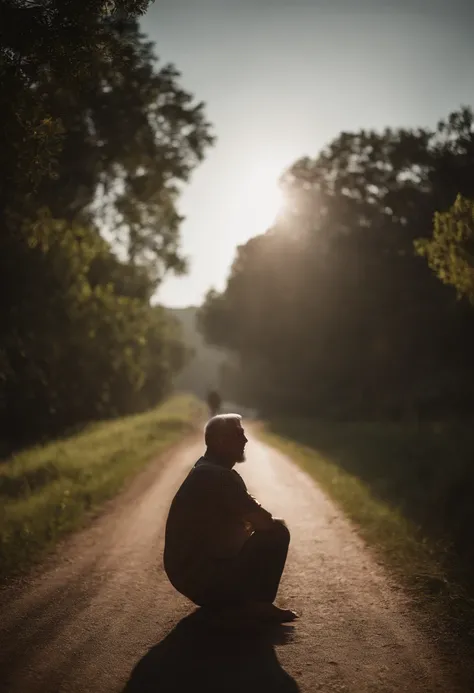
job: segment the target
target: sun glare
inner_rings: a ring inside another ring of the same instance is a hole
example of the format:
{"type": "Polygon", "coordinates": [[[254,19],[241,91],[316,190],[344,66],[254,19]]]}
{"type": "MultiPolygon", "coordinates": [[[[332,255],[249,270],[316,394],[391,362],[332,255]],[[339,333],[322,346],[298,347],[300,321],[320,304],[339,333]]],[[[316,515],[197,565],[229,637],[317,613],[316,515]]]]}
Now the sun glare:
{"type": "Polygon", "coordinates": [[[268,229],[273,223],[284,205],[284,200],[278,184],[278,178],[281,171],[273,169],[269,167],[264,167],[253,170],[246,180],[243,205],[245,209],[245,214],[251,224],[253,230],[257,233],[262,233],[268,229]]]}

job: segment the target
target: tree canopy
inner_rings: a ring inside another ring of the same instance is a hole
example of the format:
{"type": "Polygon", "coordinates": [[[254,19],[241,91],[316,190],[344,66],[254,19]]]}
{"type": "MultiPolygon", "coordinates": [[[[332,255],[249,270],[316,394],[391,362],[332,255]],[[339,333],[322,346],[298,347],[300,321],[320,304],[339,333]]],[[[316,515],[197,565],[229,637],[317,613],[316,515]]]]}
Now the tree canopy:
{"type": "Polygon", "coordinates": [[[472,304],[474,304],[474,202],[459,195],[448,212],[436,212],[433,236],[429,239],[422,239],[415,245],[419,254],[427,257],[429,265],[443,282],[456,288],[459,297],[467,297],[472,304]]]}
{"type": "MultiPolygon", "coordinates": [[[[435,416],[472,411],[474,403],[472,394],[474,321],[468,305],[456,301],[456,293],[438,282],[423,259],[415,251],[415,244],[429,252],[434,213],[452,205],[458,193],[474,198],[474,137],[472,112],[464,107],[434,129],[387,129],[383,132],[342,133],[316,159],[302,158],[283,174],[281,183],[288,205],[272,228],[239,248],[224,292],[210,292],[199,314],[200,326],[209,342],[232,350],[237,361],[226,369],[226,382],[233,395],[266,411],[279,411],[345,418],[435,416]]],[[[442,214],[436,218],[438,226],[447,223],[442,214]]]]}
{"type": "Polygon", "coordinates": [[[153,46],[141,32],[136,18],[149,4],[142,0],[117,0],[114,4],[87,0],[46,1],[3,0],[0,6],[1,39],[0,50],[0,97],[4,126],[0,135],[0,317],[0,438],[14,445],[57,434],[83,421],[141,410],[159,401],[170,388],[173,376],[183,365],[186,354],[177,326],[160,307],[151,307],[151,297],[167,272],[183,272],[186,265],[180,253],[178,198],[181,189],[213,140],[202,104],[180,86],[180,73],[171,65],[159,65],[153,46]]]}

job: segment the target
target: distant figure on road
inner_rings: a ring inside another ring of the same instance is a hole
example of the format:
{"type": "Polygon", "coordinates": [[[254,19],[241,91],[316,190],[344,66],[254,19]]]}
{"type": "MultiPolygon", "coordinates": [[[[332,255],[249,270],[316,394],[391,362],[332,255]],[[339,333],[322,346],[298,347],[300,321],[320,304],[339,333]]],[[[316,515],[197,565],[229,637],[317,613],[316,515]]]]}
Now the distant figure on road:
{"type": "Polygon", "coordinates": [[[221,398],[218,392],[213,390],[209,392],[207,398],[207,402],[209,409],[211,418],[219,413],[221,406],[221,398]]]}
{"type": "Polygon", "coordinates": [[[261,620],[281,623],[291,621],[297,617],[294,612],[276,607],[274,603],[286,560],[290,538],[286,524],[281,519],[276,519],[249,494],[242,478],[233,468],[235,464],[245,460],[244,450],[247,440],[239,414],[224,414],[211,418],[205,428],[206,453],[194,465],[173,499],[167,520],[164,555],[165,570],[173,586],[197,605],[215,608],[219,615],[248,615],[251,620],[261,620]]]}

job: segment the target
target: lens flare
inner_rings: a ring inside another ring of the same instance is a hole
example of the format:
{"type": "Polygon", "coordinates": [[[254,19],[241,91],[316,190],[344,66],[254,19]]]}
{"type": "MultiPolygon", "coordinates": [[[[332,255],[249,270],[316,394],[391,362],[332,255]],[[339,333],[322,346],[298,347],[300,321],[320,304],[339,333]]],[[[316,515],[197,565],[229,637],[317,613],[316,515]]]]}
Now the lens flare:
{"type": "Polygon", "coordinates": [[[284,207],[284,199],[278,183],[278,179],[281,171],[271,167],[262,167],[252,170],[247,179],[243,199],[243,206],[247,217],[251,222],[252,226],[257,233],[262,233],[268,229],[274,222],[284,207]]]}

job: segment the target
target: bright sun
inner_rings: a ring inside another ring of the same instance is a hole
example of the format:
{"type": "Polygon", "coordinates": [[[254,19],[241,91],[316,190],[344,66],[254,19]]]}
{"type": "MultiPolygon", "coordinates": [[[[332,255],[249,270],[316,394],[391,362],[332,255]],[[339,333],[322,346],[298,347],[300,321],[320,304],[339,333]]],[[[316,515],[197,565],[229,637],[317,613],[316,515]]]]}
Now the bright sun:
{"type": "Polygon", "coordinates": [[[284,202],[283,196],[278,184],[278,179],[281,171],[270,167],[260,167],[253,170],[251,174],[246,178],[243,194],[243,200],[242,210],[255,233],[263,233],[272,225],[283,206],[284,202]]]}

